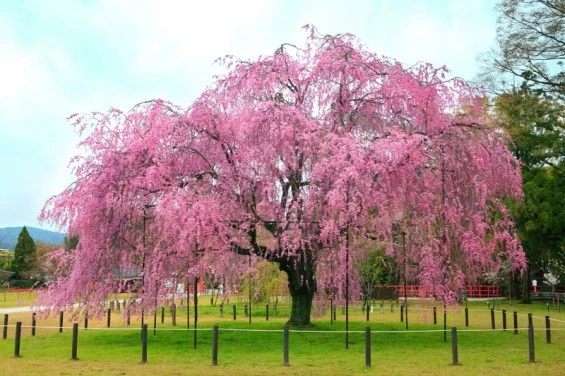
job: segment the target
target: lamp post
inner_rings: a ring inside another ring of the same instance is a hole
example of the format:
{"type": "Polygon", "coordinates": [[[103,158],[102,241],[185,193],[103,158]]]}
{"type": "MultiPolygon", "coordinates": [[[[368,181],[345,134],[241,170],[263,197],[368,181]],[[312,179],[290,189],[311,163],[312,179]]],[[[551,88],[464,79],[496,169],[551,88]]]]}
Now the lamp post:
{"type": "Polygon", "coordinates": [[[143,210],[143,217],[142,228],[143,232],[142,237],[143,250],[142,259],[142,276],[141,299],[141,327],[144,328],[144,303],[143,298],[144,300],[145,284],[145,267],[146,245],[146,228],[147,216],[146,211],[148,207],[147,205],[144,205],[143,210]]]}
{"type": "Polygon", "coordinates": [[[407,294],[407,269],[406,248],[406,239],[405,241],[406,232],[402,231],[403,250],[404,266],[404,296],[405,318],[405,322],[406,330],[408,330],[408,315],[407,294]]]}
{"type": "Polygon", "coordinates": [[[350,348],[349,347],[349,221],[347,225],[346,244],[346,272],[345,281],[346,285],[345,288],[345,294],[346,316],[346,349],[350,348]]]}
{"type": "Polygon", "coordinates": [[[249,306],[248,313],[248,320],[250,325],[251,323],[251,301],[252,297],[251,286],[251,253],[249,253],[248,260],[248,269],[249,267],[248,276],[248,289],[249,293],[248,300],[248,308],[249,306]]]}
{"type": "MultiPolygon", "coordinates": [[[[349,253],[350,241],[349,237],[350,227],[350,223],[349,218],[347,218],[346,231],[346,250],[345,269],[346,267],[345,276],[345,304],[346,324],[345,328],[346,332],[346,349],[350,348],[349,347],[349,253]]],[[[347,189],[346,206],[346,210],[349,208],[350,194],[349,182],[348,180],[347,189]]],[[[346,214],[349,215],[349,213],[346,214]]]]}

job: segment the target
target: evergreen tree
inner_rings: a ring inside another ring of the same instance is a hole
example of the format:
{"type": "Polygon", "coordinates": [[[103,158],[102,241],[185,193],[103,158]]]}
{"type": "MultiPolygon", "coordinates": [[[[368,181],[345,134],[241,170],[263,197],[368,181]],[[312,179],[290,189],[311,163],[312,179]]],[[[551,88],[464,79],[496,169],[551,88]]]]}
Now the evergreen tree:
{"type": "MultiPolygon", "coordinates": [[[[533,90],[524,82],[520,89],[500,96],[495,99],[495,107],[499,125],[507,130],[512,138],[510,149],[521,163],[523,180],[524,200],[510,204],[511,210],[519,231],[520,239],[529,261],[527,270],[522,281],[522,303],[530,303],[529,290],[532,278],[539,279],[547,265],[562,264],[565,260],[565,140],[564,134],[565,124],[562,115],[565,111],[565,106],[560,102],[545,95],[537,90],[533,90]]],[[[557,271],[551,272],[558,275],[557,271]]]]}
{"type": "Polygon", "coordinates": [[[21,276],[25,275],[35,266],[36,256],[36,246],[28,231],[24,225],[18,237],[18,241],[15,248],[14,253],[14,259],[12,264],[12,268],[17,274],[21,276]]]}

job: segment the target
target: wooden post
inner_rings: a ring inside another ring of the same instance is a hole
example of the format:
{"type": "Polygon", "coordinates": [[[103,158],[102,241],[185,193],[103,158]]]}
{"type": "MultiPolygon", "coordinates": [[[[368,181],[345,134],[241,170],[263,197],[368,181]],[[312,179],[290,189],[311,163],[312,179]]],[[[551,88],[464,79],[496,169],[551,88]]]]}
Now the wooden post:
{"type": "Polygon", "coordinates": [[[20,353],[21,335],[21,329],[22,323],[18,321],[16,324],[15,340],[14,351],[14,357],[20,357],[20,353]]]}
{"type": "Polygon", "coordinates": [[[31,334],[33,336],[35,336],[36,332],[36,313],[34,312],[32,313],[31,334]]]}
{"type": "Polygon", "coordinates": [[[433,321],[434,325],[437,324],[437,310],[435,306],[433,308],[433,321]]]}
{"type": "Polygon", "coordinates": [[[546,336],[546,343],[550,344],[551,342],[551,337],[550,320],[550,316],[545,316],[546,336]]]}
{"type": "Polygon", "coordinates": [[[142,328],[141,339],[142,337],[142,358],[141,362],[143,363],[147,363],[147,324],[144,324],[142,328]]]}
{"type": "MultiPolygon", "coordinates": [[[[190,329],[190,301],[189,296],[187,296],[186,315],[187,329],[190,329]]],[[[189,293],[186,294],[189,295],[189,293]]]]}
{"type": "Polygon", "coordinates": [[[269,305],[266,305],[266,321],[270,320],[269,319],[269,305]]]}
{"type": "Polygon", "coordinates": [[[502,310],[502,319],[503,329],[505,332],[507,328],[506,311],[506,310],[502,310]]]}
{"type": "Polygon", "coordinates": [[[370,327],[366,327],[365,332],[365,366],[367,367],[371,367],[371,331],[370,327]]]}
{"type": "Polygon", "coordinates": [[[518,334],[518,320],[517,311],[514,311],[513,314],[513,322],[514,334],[518,334]]]}
{"type": "Polygon", "coordinates": [[[59,316],[59,333],[62,333],[63,331],[63,323],[64,315],[63,311],[60,311],[59,316]]]}
{"type": "Polygon", "coordinates": [[[78,340],[78,323],[73,323],[72,336],[72,340],[71,359],[74,360],[78,360],[77,354],[78,340]]]}
{"type": "Polygon", "coordinates": [[[107,328],[110,328],[111,324],[111,308],[108,308],[107,311],[107,328]]]}
{"type": "Polygon", "coordinates": [[[468,327],[469,325],[469,320],[468,307],[465,307],[465,326],[468,327]]]}
{"type": "Polygon", "coordinates": [[[529,354],[529,362],[531,363],[535,362],[535,357],[534,338],[534,332],[533,325],[530,324],[528,327],[528,334],[529,354]]]}
{"type": "Polygon", "coordinates": [[[402,305],[400,311],[400,322],[404,322],[404,305],[402,305]]]}
{"type": "Polygon", "coordinates": [[[197,332],[198,312],[198,284],[199,278],[195,276],[194,285],[194,349],[198,348],[197,347],[197,332]]]}
{"type": "Polygon", "coordinates": [[[459,365],[458,359],[458,355],[457,336],[457,331],[456,327],[452,327],[451,331],[452,351],[452,365],[459,365]]]}
{"type": "Polygon", "coordinates": [[[443,322],[444,342],[447,342],[447,328],[446,324],[447,324],[446,318],[446,314],[447,310],[445,303],[444,305],[443,318],[443,322]]]}
{"type": "Polygon", "coordinates": [[[2,339],[6,339],[7,337],[8,324],[9,316],[8,314],[4,314],[3,329],[3,334],[2,339]]]}
{"type": "Polygon", "coordinates": [[[165,308],[163,307],[165,306],[161,307],[161,324],[164,324],[165,308]]]}
{"type": "Polygon", "coordinates": [[[289,330],[288,326],[284,326],[283,337],[283,365],[285,366],[289,366],[289,330]]]}
{"type": "MultiPolygon", "coordinates": [[[[187,322],[187,329],[190,329],[190,285],[187,279],[185,284],[186,298],[186,306],[187,312],[186,310],[187,322]]],[[[195,294],[197,290],[195,288],[195,294]]]]}
{"type": "Polygon", "coordinates": [[[492,308],[490,309],[491,323],[491,329],[495,330],[495,317],[494,308],[492,308]]]}
{"type": "Polygon", "coordinates": [[[218,362],[218,327],[216,324],[213,328],[212,348],[212,364],[213,366],[217,366],[218,362]]]}
{"type": "Polygon", "coordinates": [[[233,319],[235,322],[236,318],[236,306],[234,303],[233,308],[233,319]]]}

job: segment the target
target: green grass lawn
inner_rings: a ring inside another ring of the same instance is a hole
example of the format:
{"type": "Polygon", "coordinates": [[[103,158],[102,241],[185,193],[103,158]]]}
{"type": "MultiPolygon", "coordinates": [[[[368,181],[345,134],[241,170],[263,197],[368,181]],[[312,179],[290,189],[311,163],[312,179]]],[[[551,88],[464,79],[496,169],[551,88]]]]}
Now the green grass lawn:
{"type": "Polygon", "coordinates": [[[186,311],[179,307],[176,327],[172,326],[168,308],[162,325],[158,310],[156,335],[153,334],[153,315],[144,320],[150,326],[148,340],[148,364],[141,364],[140,318],[133,318],[129,327],[125,324],[123,315],[117,312],[112,315],[111,329],[106,329],[106,319],[90,320],[88,331],[81,320],[78,338],[78,361],[71,361],[71,323],[65,321],[64,333],[57,333],[58,318],[38,319],[37,336],[30,336],[30,314],[10,318],[10,324],[19,319],[24,326],[19,359],[14,357],[14,328],[9,326],[8,340],[0,340],[0,375],[40,374],[51,375],[193,375],[356,375],[375,374],[384,375],[559,375],[565,368],[565,313],[547,312],[547,306],[541,304],[523,305],[498,302],[495,313],[495,331],[491,330],[491,316],[486,302],[469,302],[469,327],[465,328],[464,307],[449,307],[446,317],[448,330],[455,325],[458,329],[459,366],[452,366],[451,337],[449,332],[444,343],[442,307],[437,308],[437,324],[433,324],[433,304],[411,302],[408,332],[395,304],[391,313],[388,301],[381,312],[378,304],[367,323],[359,307],[354,307],[350,314],[349,349],[345,350],[345,317],[339,309],[336,322],[330,323],[329,315],[314,319],[312,327],[307,330],[290,330],[290,367],[283,366],[283,329],[288,313],[288,307],[280,307],[278,315],[265,319],[265,305],[255,305],[251,325],[243,314],[243,305],[238,305],[237,321],[232,318],[232,305],[226,306],[221,318],[218,307],[202,306],[199,312],[196,350],[194,346],[193,312],[190,312],[190,330],[186,330],[186,311]],[[536,363],[528,362],[527,313],[532,313],[535,330],[536,363]],[[363,332],[367,325],[372,329],[372,367],[365,368],[365,336],[363,332]],[[219,325],[218,366],[211,366],[212,326],[219,325]],[[552,318],[552,344],[546,344],[545,315],[552,318]],[[513,311],[519,312],[519,334],[512,334],[513,311]],[[507,310],[507,331],[502,330],[502,310],[507,310]]]}
{"type": "Polygon", "coordinates": [[[34,303],[36,298],[36,292],[30,292],[26,291],[22,292],[7,292],[3,287],[0,291],[0,308],[18,307],[23,306],[28,306],[34,303]]]}

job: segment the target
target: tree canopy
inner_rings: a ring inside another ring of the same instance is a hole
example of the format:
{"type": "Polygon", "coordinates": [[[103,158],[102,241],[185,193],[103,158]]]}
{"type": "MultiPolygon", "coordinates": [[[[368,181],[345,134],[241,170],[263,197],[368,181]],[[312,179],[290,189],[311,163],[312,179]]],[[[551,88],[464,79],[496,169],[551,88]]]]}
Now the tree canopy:
{"type": "Polygon", "coordinates": [[[408,68],[366,50],[353,35],[322,35],[308,25],[305,47],[283,44],[271,54],[252,61],[241,61],[228,57],[222,60],[230,72],[216,80],[187,110],[161,100],[143,102],[127,112],[116,110],[70,117],[82,135],[85,154],[74,159],[75,184],[48,201],[41,215],[79,236],[76,250],[69,251],[68,268],[41,299],[56,310],[76,302],[99,302],[115,285],[117,268],[139,270],[139,307],[155,309],[166,279],[180,277],[192,278],[202,273],[222,274],[233,270],[242,254],[254,261],[261,258],[274,262],[286,273],[292,301],[291,324],[308,325],[314,296],[343,300],[347,279],[354,279],[353,262],[367,252],[367,242],[380,243],[388,256],[409,263],[409,278],[427,287],[433,296],[443,300],[455,299],[460,288],[504,264],[521,271],[526,261],[502,198],[522,196],[519,166],[507,148],[504,133],[492,126],[485,110],[484,93],[460,79],[450,78],[446,69],[424,64],[408,68]],[[393,226],[406,232],[406,253],[394,246],[393,226]]]}

